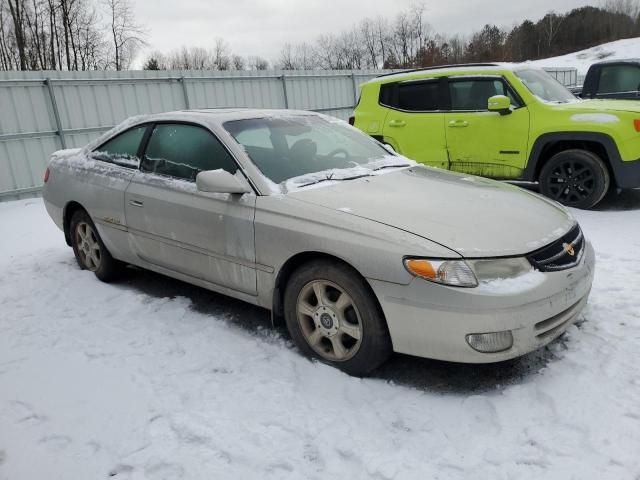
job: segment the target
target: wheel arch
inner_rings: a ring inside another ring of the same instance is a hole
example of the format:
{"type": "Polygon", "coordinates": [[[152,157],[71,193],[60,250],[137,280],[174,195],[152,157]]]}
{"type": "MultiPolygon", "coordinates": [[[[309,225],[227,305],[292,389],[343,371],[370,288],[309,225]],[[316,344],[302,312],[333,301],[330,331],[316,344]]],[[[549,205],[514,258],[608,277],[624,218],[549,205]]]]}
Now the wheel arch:
{"type": "Polygon", "coordinates": [[[617,167],[621,162],[621,158],[615,142],[612,137],[605,133],[585,132],[557,132],[544,134],[538,137],[534,143],[522,179],[529,181],[537,181],[544,164],[557,153],[571,149],[580,149],[592,152],[600,157],[605,164],[612,179],[612,185],[618,185],[617,167]]]}
{"type": "Polygon", "coordinates": [[[83,210],[88,213],[86,209],[79,203],[75,201],[69,201],[65,206],[63,212],[63,230],[66,242],[68,246],[72,246],[71,240],[71,236],[70,227],[71,219],[76,211],[83,210]]]}
{"type": "Polygon", "coordinates": [[[295,270],[307,263],[318,260],[323,260],[340,264],[348,268],[361,278],[366,286],[384,318],[384,314],[379,301],[367,279],[351,263],[344,259],[332,254],[316,251],[304,251],[296,254],[286,260],[277,273],[274,285],[272,297],[272,320],[274,324],[282,324],[284,315],[284,293],[289,279],[295,270]]]}

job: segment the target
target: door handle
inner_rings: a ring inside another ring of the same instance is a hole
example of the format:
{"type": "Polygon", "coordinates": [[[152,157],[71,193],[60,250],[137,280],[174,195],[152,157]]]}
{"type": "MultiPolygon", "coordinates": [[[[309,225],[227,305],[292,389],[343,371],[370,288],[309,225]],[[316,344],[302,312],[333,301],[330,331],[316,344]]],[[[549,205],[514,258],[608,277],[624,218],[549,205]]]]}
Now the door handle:
{"type": "Polygon", "coordinates": [[[389,126],[392,127],[402,127],[406,125],[406,122],[403,120],[390,120],[389,122],[389,126]]]}
{"type": "Polygon", "coordinates": [[[469,125],[468,121],[462,120],[450,120],[448,124],[449,127],[456,128],[466,127],[469,125]]]}
{"type": "Polygon", "coordinates": [[[143,207],[143,202],[136,200],[129,200],[129,204],[132,206],[139,207],[143,207]]]}

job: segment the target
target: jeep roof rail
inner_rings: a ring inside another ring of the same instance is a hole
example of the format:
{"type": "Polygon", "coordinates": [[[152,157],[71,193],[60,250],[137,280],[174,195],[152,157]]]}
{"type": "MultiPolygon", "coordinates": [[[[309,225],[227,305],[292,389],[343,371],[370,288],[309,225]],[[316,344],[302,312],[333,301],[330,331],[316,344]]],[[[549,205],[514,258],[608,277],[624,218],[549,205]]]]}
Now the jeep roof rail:
{"type": "Polygon", "coordinates": [[[448,68],[480,67],[497,67],[501,65],[494,63],[467,63],[465,64],[449,64],[412,69],[406,70],[402,70],[394,72],[379,75],[375,78],[380,78],[392,75],[396,75],[417,72],[421,71],[425,71],[448,68]]]}

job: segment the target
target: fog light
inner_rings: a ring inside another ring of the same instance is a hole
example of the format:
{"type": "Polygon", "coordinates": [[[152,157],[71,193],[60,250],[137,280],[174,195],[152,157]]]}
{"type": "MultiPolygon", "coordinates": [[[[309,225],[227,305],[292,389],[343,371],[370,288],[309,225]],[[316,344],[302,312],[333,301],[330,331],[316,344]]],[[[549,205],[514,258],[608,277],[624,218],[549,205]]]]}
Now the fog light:
{"type": "Polygon", "coordinates": [[[510,330],[498,332],[477,334],[470,334],[466,336],[467,343],[475,350],[482,353],[495,353],[507,350],[513,345],[513,336],[510,330]]]}

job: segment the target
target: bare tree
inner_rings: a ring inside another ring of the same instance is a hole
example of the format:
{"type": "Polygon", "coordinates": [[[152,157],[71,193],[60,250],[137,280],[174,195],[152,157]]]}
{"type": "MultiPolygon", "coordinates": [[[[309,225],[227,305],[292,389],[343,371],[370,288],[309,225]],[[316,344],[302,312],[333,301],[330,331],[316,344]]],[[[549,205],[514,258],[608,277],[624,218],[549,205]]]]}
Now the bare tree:
{"type": "Polygon", "coordinates": [[[269,67],[269,62],[265,59],[259,56],[252,56],[248,58],[248,63],[249,69],[254,70],[267,70],[269,67]]]}
{"type": "Polygon", "coordinates": [[[548,52],[551,53],[553,43],[558,33],[563,22],[565,17],[558,15],[553,11],[546,14],[544,18],[540,22],[540,24],[544,34],[544,38],[548,52]]]}
{"type": "Polygon", "coordinates": [[[24,2],[20,0],[7,0],[10,14],[13,21],[13,31],[18,52],[19,62],[19,70],[27,70],[27,62],[25,40],[25,35],[24,6],[24,2]]]}
{"type": "Polygon", "coordinates": [[[134,15],[130,0],[102,0],[108,12],[114,57],[113,63],[116,70],[121,70],[129,67],[140,47],[146,45],[145,39],[146,33],[145,29],[135,21],[134,15]]]}
{"type": "Polygon", "coordinates": [[[226,42],[221,38],[217,38],[215,42],[213,53],[213,64],[215,69],[220,70],[229,70],[231,65],[231,61],[229,55],[229,48],[226,42]]]}
{"type": "Polygon", "coordinates": [[[233,69],[238,70],[244,70],[246,65],[245,59],[242,56],[235,54],[231,56],[231,64],[233,69]]]}

